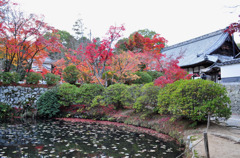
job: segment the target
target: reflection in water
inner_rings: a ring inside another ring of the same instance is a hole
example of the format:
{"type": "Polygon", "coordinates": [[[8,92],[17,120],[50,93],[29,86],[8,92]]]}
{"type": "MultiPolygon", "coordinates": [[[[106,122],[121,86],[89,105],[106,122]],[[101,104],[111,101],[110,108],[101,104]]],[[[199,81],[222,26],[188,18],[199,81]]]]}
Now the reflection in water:
{"type": "Polygon", "coordinates": [[[166,143],[154,137],[149,135],[130,132],[113,127],[101,125],[80,123],[75,123],[58,121],[54,121],[44,121],[32,123],[2,123],[0,126],[0,157],[42,157],[119,157],[160,157],[172,158],[178,156],[181,152],[178,146],[173,143],[166,143]]]}

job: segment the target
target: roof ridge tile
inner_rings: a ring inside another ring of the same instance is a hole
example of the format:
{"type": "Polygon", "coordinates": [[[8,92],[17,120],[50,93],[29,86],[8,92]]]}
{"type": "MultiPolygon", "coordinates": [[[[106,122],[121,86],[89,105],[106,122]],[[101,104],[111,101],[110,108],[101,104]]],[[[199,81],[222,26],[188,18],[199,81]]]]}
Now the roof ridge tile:
{"type": "Polygon", "coordinates": [[[214,36],[224,33],[224,30],[226,29],[221,29],[216,31],[200,36],[195,38],[182,42],[176,44],[168,47],[163,48],[162,52],[166,51],[167,50],[172,49],[186,45],[192,43],[208,38],[214,36]]]}

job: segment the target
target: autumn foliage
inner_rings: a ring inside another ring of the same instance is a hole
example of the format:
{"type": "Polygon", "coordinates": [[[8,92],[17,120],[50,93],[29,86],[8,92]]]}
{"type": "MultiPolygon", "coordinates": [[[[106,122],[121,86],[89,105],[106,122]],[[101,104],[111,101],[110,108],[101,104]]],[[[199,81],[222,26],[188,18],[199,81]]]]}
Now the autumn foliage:
{"type": "MultiPolygon", "coordinates": [[[[81,74],[80,77],[80,81],[83,82],[100,83],[98,84],[104,85],[104,81],[102,78],[103,73],[104,73],[111,68],[110,67],[111,60],[114,54],[113,53],[112,43],[121,37],[121,33],[125,30],[124,26],[117,27],[113,26],[112,25],[106,35],[108,36],[107,38],[98,43],[98,41],[94,39],[90,44],[89,42],[84,50],[80,44],[80,47],[76,50],[69,50],[69,53],[65,55],[68,61],[64,63],[70,63],[76,65],[76,66],[79,70],[81,74]]],[[[66,65],[62,65],[63,68],[66,65]]],[[[59,69],[64,69],[60,67],[59,69]]]]}
{"type": "Polygon", "coordinates": [[[16,4],[9,3],[5,3],[8,1],[0,1],[0,6],[7,8],[9,8],[3,11],[5,12],[1,12],[1,17],[5,19],[1,21],[0,29],[1,45],[1,51],[2,57],[4,61],[4,71],[6,72],[11,71],[15,71],[21,73],[27,72],[24,70],[30,70],[32,66],[33,62],[41,66],[46,57],[48,57],[49,52],[59,52],[62,46],[59,41],[59,37],[56,33],[57,31],[52,27],[43,21],[43,18],[33,14],[26,16],[21,12],[14,8],[16,4]]]}
{"type": "Polygon", "coordinates": [[[128,50],[129,51],[117,50],[116,54],[112,48],[112,44],[121,37],[121,33],[125,30],[124,26],[117,27],[111,26],[107,34],[109,36],[100,42],[94,39],[92,42],[88,43],[84,50],[81,45],[77,50],[69,50],[69,53],[66,54],[66,58],[60,60],[56,62],[58,73],[64,69],[67,65],[72,64],[76,65],[76,66],[80,72],[79,82],[84,83],[96,83],[100,84],[104,86],[109,86],[109,80],[111,84],[112,83],[125,83],[131,80],[135,80],[139,78],[135,72],[140,71],[156,71],[161,72],[165,75],[155,80],[155,85],[164,86],[168,83],[172,83],[177,80],[182,79],[188,79],[187,72],[178,66],[178,59],[167,59],[161,52],[165,46],[167,41],[162,37],[159,34],[155,34],[152,38],[142,36],[141,34],[137,32],[130,36],[127,42],[125,42],[125,45],[128,50]]]}
{"type": "MultiPolygon", "coordinates": [[[[140,69],[138,65],[142,63],[140,61],[139,57],[140,58],[138,54],[135,54],[129,51],[130,52],[122,52],[121,54],[115,55],[112,59],[112,61],[110,69],[114,75],[118,78],[118,80],[114,80],[115,82],[120,83],[124,83],[130,80],[134,80],[138,78],[138,76],[133,72],[138,72],[136,71],[140,70],[140,69]]],[[[112,79],[114,79],[113,77],[112,79]]]]}
{"type": "Polygon", "coordinates": [[[148,37],[144,37],[140,34],[137,32],[133,35],[132,39],[130,38],[128,42],[125,42],[127,49],[135,53],[151,52],[152,53],[160,53],[162,48],[164,48],[167,41],[162,37],[161,38],[159,34],[153,35],[155,36],[151,39],[148,37]]]}
{"type": "Polygon", "coordinates": [[[173,83],[178,80],[183,79],[191,79],[192,75],[187,72],[186,70],[182,69],[178,66],[178,60],[173,60],[173,59],[168,62],[165,61],[166,63],[162,69],[164,73],[164,74],[165,75],[161,76],[155,80],[154,84],[158,86],[163,87],[170,83],[173,83]]]}

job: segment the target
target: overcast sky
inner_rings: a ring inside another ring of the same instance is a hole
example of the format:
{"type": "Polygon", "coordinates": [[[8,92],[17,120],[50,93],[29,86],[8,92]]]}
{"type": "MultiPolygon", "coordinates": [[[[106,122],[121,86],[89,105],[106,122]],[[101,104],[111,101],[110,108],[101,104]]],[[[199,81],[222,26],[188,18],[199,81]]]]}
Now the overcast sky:
{"type": "MultiPolygon", "coordinates": [[[[103,38],[111,25],[119,26],[124,23],[126,30],[123,36],[128,37],[131,33],[140,29],[150,29],[160,34],[168,40],[168,45],[175,44],[196,37],[227,27],[230,23],[239,21],[240,8],[230,8],[233,6],[240,5],[240,0],[66,0],[13,0],[18,3],[19,3],[24,11],[30,13],[41,14],[45,16],[45,22],[58,29],[67,31],[73,34],[72,27],[75,21],[79,18],[83,19],[86,28],[85,33],[86,37],[91,30],[93,36],[103,38]]],[[[235,37],[237,43],[240,43],[239,38],[235,37]]]]}

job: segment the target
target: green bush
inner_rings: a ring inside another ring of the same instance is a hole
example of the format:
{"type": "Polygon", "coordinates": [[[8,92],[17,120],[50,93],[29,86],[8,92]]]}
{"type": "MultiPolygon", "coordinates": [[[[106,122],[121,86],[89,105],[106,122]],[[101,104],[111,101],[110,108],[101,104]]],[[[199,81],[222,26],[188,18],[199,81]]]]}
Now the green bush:
{"type": "Polygon", "coordinates": [[[0,102],[0,120],[1,120],[11,117],[13,114],[13,110],[11,106],[5,103],[0,102]]]}
{"type": "Polygon", "coordinates": [[[198,79],[199,80],[181,80],[174,83],[163,88],[159,93],[158,97],[159,113],[163,113],[167,111],[176,116],[183,116],[191,120],[196,121],[207,121],[208,112],[212,117],[222,117],[229,118],[231,114],[231,111],[228,105],[230,102],[226,89],[221,85],[211,81],[198,79]]]}
{"type": "Polygon", "coordinates": [[[67,106],[71,105],[76,102],[79,96],[78,93],[78,88],[74,85],[72,85],[68,83],[62,83],[64,84],[60,85],[58,92],[58,94],[60,97],[59,104],[64,105],[62,106],[67,106]]]}
{"type": "Polygon", "coordinates": [[[155,109],[157,105],[158,101],[158,96],[160,89],[160,87],[156,86],[154,86],[153,82],[145,84],[143,87],[142,87],[140,92],[141,92],[140,96],[136,99],[136,103],[135,101],[133,108],[138,112],[140,111],[144,111],[148,108],[152,108],[155,112],[156,109],[155,109]]]}
{"type": "Polygon", "coordinates": [[[94,98],[92,102],[91,105],[92,108],[98,106],[105,106],[104,97],[103,95],[98,95],[95,97],[94,98]]]}
{"type": "Polygon", "coordinates": [[[118,83],[118,84],[111,85],[105,89],[103,95],[99,95],[94,98],[93,102],[94,103],[90,105],[93,107],[99,105],[113,105],[115,109],[122,109],[124,105],[124,103],[122,101],[122,92],[126,90],[127,89],[127,85],[118,83]]]}
{"type": "Polygon", "coordinates": [[[146,72],[136,72],[136,76],[137,74],[140,78],[133,81],[134,84],[143,84],[152,82],[152,77],[146,72]]]}
{"type": "Polygon", "coordinates": [[[67,82],[71,84],[75,84],[79,77],[80,73],[78,69],[77,69],[75,65],[71,65],[67,67],[66,67],[63,72],[63,79],[67,82]]]}
{"type": "Polygon", "coordinates": [[[1,79],[2,77],[3,84],[5,84],[18,83],[20,79],[20,75],[16,72],[3,72],[1,76],[2,76],[1,79]]]}
{"type": "Polygon", "coordinates": [[[28,74],[27,72],[26,83],[29,84],[38,84],[41,79],[42,79],[42,75],[39,73],[33,72],[29,72],[28,74]]]}
{"type": "Polygon", "coordinates": [[[104,89],[101,85],[93,84],[83,84],[83,85],[79,87],[77,91],[78,91],[79,99],[78,98],[77,103],[82,104],[89,106],[92,104],[92,100],[96,97],[94,96],[101,95],[103,93],[104,89]]]}
{"type": "MultiPolygon", "coordinates": [[[[178,86],[181,82],[182,81],[177,81],[172,84],[167,84],[165,88],[160,89],[158,97],[158,101],[159,113],[162,114],[169,114],[169,110],[168,109],[170,105],[171,101],[170,95],[178,88],[178,86]]],[[[174,97],[173,99],[175,99],[174,97]]]]}
{"type": "Polygon", "coordinates": [[[152,81],[153,81],[161,76],[163,76],[163,73],[156,71],[147,71],[148,74],[152,77],[152,81]]]}
{"type": "Polygon", "coordinates": [[[19,82],[21,77],[20,78],[20,74],[16,72],[12,72],[13,82],[14,83],[18,83],[19,82]]]}
{"type": "Polygon", "coordinates": [[[118,83],[118,84],[111,85],[108,87],[106,89],[104,93],[104,97],[105,103],[106,105],[110,105],[112,104],[117,109],[122,109],[124,105],[124,103],[122,101],[122,92],[126,90],[127,89],[127,85],[118,83]]]}
{"type": "Polygon", "coordinates": [[[2,75],[2,80],[3,84],[11,84],[13,82],[12,79],[13,76],[12,76],[11,72],[3,72],[2,75]]]}
{"type": "Polygon", "coordinates": [[[48,85],[54,85],[58,83],[61,79],[60,80],[60,76],[50,73],[48,73],[43,77],[45,77],[45,81],[46,81],[48,85]]]}
{"type": "Polygon", "coordinates": [[[122,90],[121,97],[121,101],[123,104],[124,105],[129,106],[133,106],[133,105],[136,101],[139,96],[140,98],[141,92],[140,90],[142,86],[138,84],[134,84],[129,86],[123,91],[122,90]]]}
{"type": "Polygon", "coordinates": [[[38,116],[43,117],[51,118],[56,116],[60,111],[60,106],[61,106],[58,101],[59,101],[59,97],[57,92],[58,92],[57,88],[55,88],[48,91],[41,95],[37,102],[37,109],[38,116]]]}

